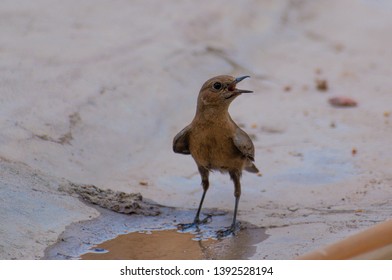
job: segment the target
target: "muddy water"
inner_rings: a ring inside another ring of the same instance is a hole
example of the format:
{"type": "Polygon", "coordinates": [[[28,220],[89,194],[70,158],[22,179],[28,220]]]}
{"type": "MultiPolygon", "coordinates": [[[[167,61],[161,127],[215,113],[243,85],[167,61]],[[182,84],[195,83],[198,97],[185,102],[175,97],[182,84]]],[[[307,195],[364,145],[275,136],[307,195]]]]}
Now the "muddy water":
{"type": "Polygon", "coordinates": [[[182,259],[251,259],[256,252],[256,245],[268,238],[264,228],[260,228],[245,222],[241,222],[241,230],[234,236],[219,240],[215,238],[217,230],[222,229],[230,224],[233,214],[215,209],[206,209],[207,213],[202,215],[211,215],[211,221],[206,224],[200,225],[198,229],[191,229],[185,232],[179,232],[176,228],[176,224],[191,221],[194,217],[194,209],[187,210],[163,207],[159,207],[160,215],[156,216],[132,215],[126,215],[114,212],[100,207],[94,206],[101,214],[98,218],[69,225],[59,238],[58,242],[46,249],[44,259],[103,259],[107,260],[114,259],[182,259]]]}
{"type": "Polygon", "coordinates": [[[111,240],[102,243],[93,247],[90,252],[81,256],[81,259],[90,260],[116,260],[120,259],[143,260],[188,260],[211,259],[246,259],[252,256],[255,252],[256,248],[254,245],[262,241],[268,237],[265,233],[265,229],[244,229],[235,236],[226,238],[222,240],[211,239],[203,240],[195,240],[195,235],[191,233],[183,233],[176,230],[172,230],[154,231],[148,234],[135,232],[127,234],[121,235],[111,240]]]}

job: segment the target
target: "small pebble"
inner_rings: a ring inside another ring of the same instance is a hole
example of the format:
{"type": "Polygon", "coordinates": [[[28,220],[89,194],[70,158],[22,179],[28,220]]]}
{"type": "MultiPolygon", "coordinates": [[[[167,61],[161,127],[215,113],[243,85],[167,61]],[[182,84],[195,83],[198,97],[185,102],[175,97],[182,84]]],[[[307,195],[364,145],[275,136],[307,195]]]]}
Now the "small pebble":
{"type": "Polygon", "coordinates": [[[143,186],[148,186],[148,182],[144,180],[143,180],[138,183],[143,186]]]}
{"type": "Polygon", "coordinates": [[[330,104],[335,107],[353,107],[357,106],[357,102],[354,100],[350,98],[346,97],[332,97],[334,98],[330,98],[329,101],[330,104]]]}
{"type": "Polygon", "coordinates": [[[320,91],[327,91],[328,89],[328,85],[327,80],[323,79],[317,79],[315,80],[316,84],[316,88],[320,91]]]}

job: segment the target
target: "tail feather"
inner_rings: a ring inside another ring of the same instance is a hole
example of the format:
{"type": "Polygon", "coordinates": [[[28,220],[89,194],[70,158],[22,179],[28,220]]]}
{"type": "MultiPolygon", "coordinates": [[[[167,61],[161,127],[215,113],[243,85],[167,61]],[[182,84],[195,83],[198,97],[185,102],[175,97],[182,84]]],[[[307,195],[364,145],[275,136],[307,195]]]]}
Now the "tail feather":
{"type": "Polygon", "coordinates": [[[245,168],[246,171],[253,173],[259,173],[259,169],[253,164],[255,163],[250,162],[249,163],[245,168]]]}

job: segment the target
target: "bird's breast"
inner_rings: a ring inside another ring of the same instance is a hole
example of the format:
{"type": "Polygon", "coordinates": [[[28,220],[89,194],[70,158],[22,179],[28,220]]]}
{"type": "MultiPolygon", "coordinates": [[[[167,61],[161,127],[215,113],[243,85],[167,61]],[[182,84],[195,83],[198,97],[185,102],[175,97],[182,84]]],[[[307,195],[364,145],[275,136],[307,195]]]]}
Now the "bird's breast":
{"type": "Polygon", "coordinates": [[[232,169],[242,169],[243,163],[243,159],[237,149],[234,145],[232,137],[233,137],[233,133],[230,129],[222,127],[200,127],[193,130],[189,140],[189,147],[192,156],[198,165],[214,170],[226,171],[232,169]]]}

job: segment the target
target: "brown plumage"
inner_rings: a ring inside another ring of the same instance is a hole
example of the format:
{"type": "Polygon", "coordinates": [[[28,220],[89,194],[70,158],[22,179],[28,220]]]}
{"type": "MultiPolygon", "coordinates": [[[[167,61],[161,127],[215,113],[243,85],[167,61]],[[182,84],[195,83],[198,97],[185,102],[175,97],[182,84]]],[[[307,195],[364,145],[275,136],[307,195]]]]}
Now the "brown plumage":
{"type": "Polygon", "coordinates": [[[208,217],[201,221],[199,218],[204,198],[209,186],[209,172],[213,170],[218,170],[222,172],[228,172],[234,183],[234,188],[235,204],[233,221],[231,227],[226,230],[218,231],[218,237],[226,236],[230,234],[234,234],[236,229],[236,217],[241,190],[240,178],[243,170],[255,173],[259,171],[254,164],[254,146],[250,138],[231,118],[228,111],[229,105],[235,98],[243,93],[248,93],[253,91],[237,89],[236,84],[250,76],[244,76],[236,78],[226,75],[222,75],[210,79],[204,83],[200,91],[197,102],[197,108],[195,116],[192,122],[178,133],[174,138],[173,143],[173,148],[174,152],[184,154],[191,154],[195,161],[202,179],[203,193],[196,216],[193,223],[187,224],[180,224],[179,228],[187,228],[206,222],[208,217]]]}

